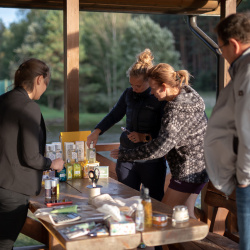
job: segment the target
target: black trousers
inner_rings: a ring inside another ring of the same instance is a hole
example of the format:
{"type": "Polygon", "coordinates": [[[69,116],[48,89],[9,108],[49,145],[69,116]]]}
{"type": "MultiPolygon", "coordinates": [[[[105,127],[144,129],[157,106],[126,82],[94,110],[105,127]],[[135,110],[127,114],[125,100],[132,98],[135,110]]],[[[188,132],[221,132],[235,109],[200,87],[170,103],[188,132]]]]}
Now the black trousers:
{"type": "Polygon", "coordinates": [[[8,250],[12,248],[25,222],[27,215],[29,203],[29,196],[12,191],[6,189],[0,188],[0,250],[8,250]]]}
{"type": "Polygon", "coordinates": [[[140,190],[141,182],[145,187],[149,188],[149,193],[151,197],[157,200],[161,201],[164,195],[164,189],[166,173],[166,162],[165,158],[162,158],[153,160],[141,162],[125,162],[117,161],[116,169],[116,173],[119,181],[128,186],[139,191],[140,190]]]}

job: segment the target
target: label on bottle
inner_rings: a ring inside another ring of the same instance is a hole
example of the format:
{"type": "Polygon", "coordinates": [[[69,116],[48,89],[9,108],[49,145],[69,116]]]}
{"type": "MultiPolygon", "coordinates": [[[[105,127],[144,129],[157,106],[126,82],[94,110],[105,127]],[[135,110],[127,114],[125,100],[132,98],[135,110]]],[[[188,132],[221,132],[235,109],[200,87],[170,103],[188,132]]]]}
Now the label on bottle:
{"type": "Polygon", "coordinates": [[[90,156],[89,154],[90,159],[96,158],[95,157],[95,152],[91,150],[90,151],[90,156]]]}
{"type": "Polygon", "coordinates": [[[67,166],[67,180],[71,180],[73,176],[72,175],[73,169],[71,165],[69,166],[67,166]]]}
{"type": "Polygon", "coordinates": [[[138,211],[136,214],[136,222],[135,220],[136,224],[136,230],[139,231],[143,231],[144,229],[144,216],[143,212],[138,211]]]}

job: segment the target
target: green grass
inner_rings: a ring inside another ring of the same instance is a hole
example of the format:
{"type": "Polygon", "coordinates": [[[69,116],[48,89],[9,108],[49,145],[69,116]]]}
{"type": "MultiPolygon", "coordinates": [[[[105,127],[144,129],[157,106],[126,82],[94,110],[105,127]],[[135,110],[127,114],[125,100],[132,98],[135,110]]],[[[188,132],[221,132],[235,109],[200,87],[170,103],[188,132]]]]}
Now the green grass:
{"type": "MultiPolygon", "coordinates": [[[[58,121],[59,123],[59,121],[63,122],[64,116],[64,111],[54,109],[41,105],[40,104],[40,108],[42,113],[45,120],[49,122],[58,121]]],[[[108,113],[89,114],[91,113],[80,113],[79,116],[79,124],[84,126],[88,126],[90,125],[99,123],[106,115],[108,113]]]]}
{"type": "Polygon", "coordinates": [[[41,245],[43,244],[23,234],[19,234],[19,235],[14,245],[14,247],[32,246],[35,245],[41,245]]]}

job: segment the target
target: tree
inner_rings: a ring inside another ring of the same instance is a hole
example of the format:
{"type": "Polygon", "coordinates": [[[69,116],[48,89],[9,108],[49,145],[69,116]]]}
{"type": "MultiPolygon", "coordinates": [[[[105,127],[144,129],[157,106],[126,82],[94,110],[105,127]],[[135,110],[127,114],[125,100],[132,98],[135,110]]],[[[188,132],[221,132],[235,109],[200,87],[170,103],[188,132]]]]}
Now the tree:
{"type": "Polygon", "coordinates": [[[1,35],[0,52],[0,79],[13,79],[13,71],[11,71],[11,67],[10,66],[11,62],[18,61],[19,64],[19,58],[16,57],[15,49],[22,44],[22,43],[24,39],[24,34],[26,33],[28,25],[26,21],[22,20],[20,22],[16,23],[12,23],[9,28],[3,27],[2,31],[0,31],[1,35]]]}
{"type": "Polygon", "coordinates": [[[95,112],[99,112],[101,107],[102,111],[108,108],[111,108],[118,95],[120,87],[120,79],[122,78],[123,72],[121,71],[123,62],[121,57],[122,53],[120,44],[121,44],[123,38],[126,25],[131,16],[127,14],[103,13],[84,13],[84,33],[81,38],[86,48],[87,59],[85,62],[85,66],[91,64],[92,70],[87,80],[90,84],[96,84],[92,86],[84,87],[83,92],[85,92],[83,103],[87,104],[91,108],[87,111],[95,112]],[[90,105],[91,101],[95,103],[95,105],[90,105]],[[88,96],[85,95],[87,90],[88,96]]]}
{"type": "Polygon", "coordinates": [[[153,52],[155,59],[155,63],[163,62],[168,63],[174,67],[178,67],[180,63],[179,58],[179,53],[175,49],[175,41],[172,32],[166,28],[161,28],[159,24],[155,23],[149,16],[142,16],[137,16],[128,22],[127,30],[126,28],[125,32],[125,36],[123,42],[123,52],[127,62],[127,69],[135,60],[135,56],[146,48],[148,48],[153,52]]]}
{"type": "Polygon", "coordinates": [[[93,67],[92,73],[88,79],[90,85],[84,88],[88,95],[84,97],[84,101],[90,109],[89,112],[96,112],[105,111],[107,102],[109,110],[118,99],[121,93],[128,85],[128,80],[126,76],[126,72],[131,65],[135,60],[136,55],[146,48],[150,48],[153,52],[158,62],[167,62],[175,66],[179,66],[179,54],[174,47],[174,40],[171,32],[165,28],[162,29],[159,25],[155,23],[147,16],[141,16],[131,20],[131,15],[100,13],[86,13],[84,17],[85,29],[83,40],[86,49],[87,63],[93,67]],[[93,101],[95,105],[89,105],[93,101]]]}
{"type": "MultiPolygon", "coordinates": [[[[52,108],[55,107],[56,100],[59,100],[58,108],[63,108],[63,79],[64,75],[63,52],[64,54],[63,45],[63,17],[61,11],[50,11],[32,10],[26,14],[26,18],[29,25],[26,33],[25,34],[23,43],[15,50],[17,56],[22,61],[27,58],[35,57],[48,63],[51,69],[52,76],[49,89],[46,91],[41,100],[41,102],[46,102],[46,96],[47,98],[48,106],[52,108]]],[[[17,67],[16,62],[13,62],[12,67],[15,68],[17,67]]]]}
{"type": "MultiPolygon", "coordinates": [[[[215,90],[216,86],[216,56],[193,34],[190,30],[187,23],[187,16],[177,15],[152,15],[151,18],[161,25],[161,27],[166,27],[171,30],[175,38],[176,43],[175,44],[176,49],[180,51],[181,57],[182,67],[190,72],[194,76],[191,80],[193,87],[198,90],[215,90]],[[204,83],[204,78],[206,80],[204,83]]],[[[218,17],[206,16],[197,17],[198,26],[209,36],[216,42],[216,35],[214,32],[214,28],[219,19],[218,17]]]]}

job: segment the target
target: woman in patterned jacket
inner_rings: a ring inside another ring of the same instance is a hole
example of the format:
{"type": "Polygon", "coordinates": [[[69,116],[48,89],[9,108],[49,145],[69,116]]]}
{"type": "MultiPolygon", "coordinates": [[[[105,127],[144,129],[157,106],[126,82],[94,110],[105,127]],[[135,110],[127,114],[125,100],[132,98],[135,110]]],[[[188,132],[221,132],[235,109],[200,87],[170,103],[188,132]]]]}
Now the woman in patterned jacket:
{"type": "Polygon", "coordinates": [[[169,165],[172,177],[169,185],[164,195],[162,202],[172,207],[179,205],[187,205],[190,217],[196,218],[194,214],[194,206],[198,195],[208,180],[208,177],[205,169],[204,150],[204,137],[207,125],[207,119],[205,113],[205,106],[203,100],[196,91],[189,86],[189,80],[190,74],[185,70],[176,71],[169,64],[161,63],[151,68],[148,72],[149,82],[151,89],[151,93],[160,101],[167,101],[161,123],[161,128],[157,137],[148,143],[134,149],[127,150],[123,149],[111,151],[111,157],[121,160],[126,161],[153,159],[161,157],[165,155],[169,165]]]}

